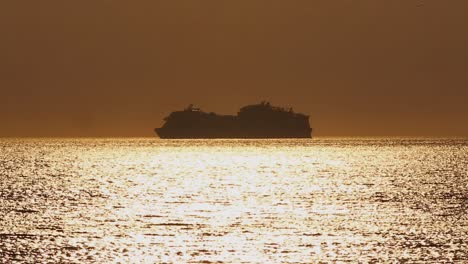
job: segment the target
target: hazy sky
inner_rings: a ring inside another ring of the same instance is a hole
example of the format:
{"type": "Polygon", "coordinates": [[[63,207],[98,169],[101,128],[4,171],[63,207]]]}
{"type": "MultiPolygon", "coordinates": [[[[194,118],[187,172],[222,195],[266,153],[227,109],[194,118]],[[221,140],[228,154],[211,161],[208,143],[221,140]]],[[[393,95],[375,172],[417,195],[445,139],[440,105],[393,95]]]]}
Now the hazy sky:
{"type": "Polygon", "coordinates": [[[274,105],[292,106],[295,110],[309,114],[317,135],[324,136],[468,136],[468,1],[464,0],[246,0],[167,0],[163,1],[151,0],[130,1],[126,0],[3,0],[0,5],[0,136],[153,136],[153,128],[162,125],[162,118],[172,111],[193,103],[208,111],[232,114],[243,105],[269,99],[274,105]]]}

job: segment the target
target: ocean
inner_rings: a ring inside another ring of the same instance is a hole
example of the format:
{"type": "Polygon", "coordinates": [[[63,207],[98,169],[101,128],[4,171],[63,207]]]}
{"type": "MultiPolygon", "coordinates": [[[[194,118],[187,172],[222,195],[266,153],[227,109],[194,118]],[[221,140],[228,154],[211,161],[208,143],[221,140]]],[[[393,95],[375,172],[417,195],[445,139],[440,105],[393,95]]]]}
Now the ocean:
{"type": "Polygon", "coordinates": [[[468,263],[468,139],[396,138],[329,138],[278,140],[163,140],[156,138],[119,139],[0,139],[0,262],[5,263],[311,263],[347,262],[376,263],[468,263]]]}

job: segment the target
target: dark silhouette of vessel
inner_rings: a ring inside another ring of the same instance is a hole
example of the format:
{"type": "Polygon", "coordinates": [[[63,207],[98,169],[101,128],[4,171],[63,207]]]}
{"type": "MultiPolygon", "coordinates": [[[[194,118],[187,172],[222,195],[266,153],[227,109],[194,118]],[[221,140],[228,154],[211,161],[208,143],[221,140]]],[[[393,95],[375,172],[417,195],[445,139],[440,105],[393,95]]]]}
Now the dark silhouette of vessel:
{"type": "Polygon", "coordinates": [[[175,111],[165,118],[165,124],[160,128],[154,129],[160,138],[172,138],[176,139],[191,138],[311,138],[312,129],[309,123],[309,116],[299,113],[295,113],[291,108],[287,109],[273,106],[268,102],[261,102],[260,104],[250,105],[241,108],[236,116],[230,115],[219,115],[212,112],[208,113],[201,110],[190,105],[182,111],[175,111]]]}

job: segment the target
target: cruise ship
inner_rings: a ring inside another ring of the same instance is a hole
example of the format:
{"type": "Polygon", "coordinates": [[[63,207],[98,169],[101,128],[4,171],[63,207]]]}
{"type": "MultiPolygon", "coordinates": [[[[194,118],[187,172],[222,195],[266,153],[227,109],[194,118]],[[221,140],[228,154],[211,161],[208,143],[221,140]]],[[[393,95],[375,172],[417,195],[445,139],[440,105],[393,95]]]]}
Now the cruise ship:
{"type": "Polygon", "coordinates": [[[221,115],[211,112],[205,112],[190,105],[183,110],[173,112],[165,118],[165,122],[163,126],[155,129],[156,134],[161,138],[166,139],[198,139],[233,138],[312,138],[312,129],[309,122],[309,116],[301,113],[296,113],[290,108],[285,108],[273,106],[268,102],[265,101],[258,104],[243,106],[236,115],[221,115]]]}

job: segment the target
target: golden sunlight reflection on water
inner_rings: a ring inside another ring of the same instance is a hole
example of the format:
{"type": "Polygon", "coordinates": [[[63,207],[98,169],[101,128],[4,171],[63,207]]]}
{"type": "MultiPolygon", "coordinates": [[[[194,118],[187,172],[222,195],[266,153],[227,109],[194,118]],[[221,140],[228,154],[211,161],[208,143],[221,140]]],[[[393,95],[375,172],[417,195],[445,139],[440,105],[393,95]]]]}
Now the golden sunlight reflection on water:
{"type": "Polygon", "coordinates": [[[300,263],[340,261],[361,262],[383,261],[444,262],[468,262],[466,238],[467,224],[468,141],[461,139],[326,139],[302,140],[170,140],[148,139],[11,139],[0,141],[0,170],[2,177],[0,196],[0,258],[5,261],[68,262],[177,263],[223,262],[228,263],[300,263]]]}

